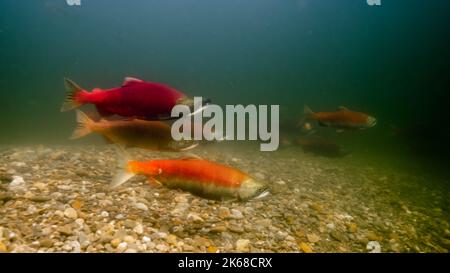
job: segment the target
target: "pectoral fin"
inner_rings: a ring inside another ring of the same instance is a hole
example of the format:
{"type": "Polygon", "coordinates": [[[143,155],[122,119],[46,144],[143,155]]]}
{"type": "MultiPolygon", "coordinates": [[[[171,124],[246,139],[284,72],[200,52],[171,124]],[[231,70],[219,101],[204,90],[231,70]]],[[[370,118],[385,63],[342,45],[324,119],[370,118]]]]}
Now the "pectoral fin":
{"type": "Polygon", "coordinates": [[[340,106],[337,108],[341,111],[348,111],[350,110],[346,107],[344,106],[340,106]]]}
{"type": "Polygon", "coordinates": [[[163,184],[159,181],[156,179],[152,177],[148,177],[148,181],[151,186],[154,187],[161,187],[163,184]]]}

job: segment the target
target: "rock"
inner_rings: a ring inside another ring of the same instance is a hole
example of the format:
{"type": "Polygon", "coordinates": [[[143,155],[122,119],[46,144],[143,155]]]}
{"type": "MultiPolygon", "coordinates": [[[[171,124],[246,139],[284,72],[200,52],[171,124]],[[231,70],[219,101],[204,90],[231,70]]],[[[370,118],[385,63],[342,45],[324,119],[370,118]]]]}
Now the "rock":
{"type": "Polygon", "coordinates": [[[110,243],[112,247],[117,248],[121,242],[122,241],[118,238],[116,238],[112,240],[111,241],[110,243]]]}
{"type": "Polygon", "coordinates": [[[101,217],[105,218],[109,217],[109,213],[105,211],[102,211],[100,214],[101,217]]]}
{"type": "Polygon", "coordinates": [[[235,225],[231,224],[233,225],[229,225],[228,228],[229,231],[240,234],[245,232],[244,231],[244,230],[242,226],[235,225]]]}
{"type": "Polygon", "coordinates": [[[175,235],[169,234],[166,239],[166,242],[172,245],[176,245],[177,241],[177,237],[175,235]]]}
{"type": "Polygon", "coordinates": [[[174,199],[175,202],[180,203],[186,203],[188,202],[187,198],[183,195],[177,195],[174,199]]]}
{"type": "Polygon", "coordinates": [[[7,249],[6,245],[1,242],[0,243],[0,253],[3,252],[7,252],[7,249]]]}
{"type": "Polygon", "coordinates": [[[357,231],[357,225],[354,223],[348,223],[347,226],[348,231],[352,233],[356,233],[357,231]]]}
{"type": "Polygon", "coordinates": [[[379,242],[375,241],[369,241],[366,247],[367,251],[368,249],[370,253],[381,253],[381,246],[379,242]]]}
{"type": "Polygon", "coordinates": [[[70,208],[65,209],[64,214],[65,217],[72,219],[77,219],[78,217],[77,211],[74,209],[70,207],[70,208]]]}
{"type": "Polygon", "coordinates": [[[148,211],[148,209],[147,205],[146,205],[142,203],[136,203],[135,206],[136,208],[144,211],[148,211]]]}
{"type": "Polygon", "coordinates": [[[249,246],[250,240],[246,239],[238,239],[236,242],[236,250],[239,252],[248,252],[250,250],[249,246]]]}
{"type": "Polygon", "coordinates": [[[218,226],[214,226],[210,228],[210,232],[213,233],[219,233],[227,231],[227,227],[223,225],[216,225],[218,226]]]}
{"type": "Polygon", "coordinates": [[[53,242],[52,240],[48,238],[45,238],[40,240],[39,239],[39,243],[40,247],[49,248],[53,246],[53,242]]]}
{"type": "Polygon", "coordinates": [[[213,246],[209,246],[207,249],[207,252],[210,253],[218,253],[218,251],[217,247],[213,246]]]}
{"type": "Polygon", "coordinates": [[[307,234],[306,236],[308,240],[308,242],[313,243],[318,243],[316,242],[320,241],[320,237],[313,233],[314,234],[307,234]]]}
{"type": "Polygon", "coordinates": [[[118,243],[117,250],[121,252],[125,251],[128,245],[126,242],[121,242],[119,245],[118,243]]]}
{"type": "Polygon", "coordinates": [[[33,187],[35,187],[40,190],[42,191],[46,189],[47,189],[47,184],[41,182],[37,182],[33,184],[33,187]]]}
{"type": "Polygon", "coordinates": [[[305,243],[301,242],[299,245],[300,250],[304,253],[313,253],[313,251],[309,245],[305,243]]]}
{"type": "Polygon", "coordinates": [[[19,187],[24,185],[25,183],[24,179],[20,176],[13,176],[13,180],[10,182],[9,186],[12,187],[19,187]]]}
{"type": "Polygon", "coordinates": [[[367,239],[370,241],[382,241],[382,237],[377,235],[378,234],[372,233],[374,232],[369,232],[367,235],[367,239]]]}
{"type": "Polygon", "coordinates": [[[124,221],[124,225],[126,228],[130,228],[130,229],[134,228],[137,224],[135,221],[127,219],[127,220],[124,221]]]}
{"type": "Polygon", "coordinates": [[[124,237],[123,241],[127,243],[133,243],[135,242],[135,238],[132,236],[128,235],[124,237]]]}
{"type": "Polygon", "coordinates": [[[144,228],[143,225],[139,224],[135,226],[133,230],[135,232],[138,234],[142,234],[144,232],[144,228]]]}
{"type": "Polygon", "coordinates": [[[34,202],[41,203],[49,201],[52,199],[50,196],[32,196],[34,197],[30,197],[29,199],[34,202]]]}
{"type": "Polygon", "coordinates": [[[334,230],[330,232],[330,236],[337,241],[341,242],[345,241],[345,237],[339,232],[335,230],[334,230]]]}
{"type": "Polygon", "coordinates": [[[218,212],[218,216],[222,219],[226,219],[230,217],[231,215],[231,214],[230,210],[226,207],[219,207],[218,212]]]}
{"type": "Polygon", "coordinates": [[[165,252],[169,250],[169,247],[163,244],[158,244],[157,246],[156,244],[156,249],[160,252],[165,252]]]}
{"type": "Polygon", "coordinates": [[[69,236],[73,234],[72,228],[71,225],[65,225],[60,227],[56,230],[61,234],[67,236],[69,236]]]}
{"type": "Polygon", "coordinates": [[[196,213],[189,213],[187,216],[187,220],[190,221],[197,223],[203,223],[204,220],[196,213]]]}
{"type": "Polygon", "coordinates": [[[74,200],[76,201],[73,201],[71,205],[73,207],[71,208],[77,209],[81,209],[83,206],[84,205],[82,201],[78,200],[74,200]]]}
{"type": "MultiPolygon", "coordinates": [[[[110,235],[105,234],[101,236],[98,241],[102,244],[111,243],[112,245],[112,241],[114,238],[110,235]]],[[[118,243],[120,243],[120,239],[116,246],[113,247],[117,247],[118,243]]]]}
{"type": "Polygon", "coordinates": [[[241,211],[235,209],[231,209],[231,218],[237,219],[241,219],[244,218],[244,217],[241,211]]]}
{"type": "Polygon", "coordinates": [[[14,198],[15,197],[11,194],[5,193],[0,193],[0,201],[7,202],[10,200],[13,200],[14,198]]]}

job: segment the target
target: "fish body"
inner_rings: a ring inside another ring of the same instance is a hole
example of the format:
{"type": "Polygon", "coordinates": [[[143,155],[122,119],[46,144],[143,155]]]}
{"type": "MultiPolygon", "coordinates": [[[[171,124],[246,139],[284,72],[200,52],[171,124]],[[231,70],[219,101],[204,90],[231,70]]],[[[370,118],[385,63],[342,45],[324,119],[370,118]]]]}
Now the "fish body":
{"type": "Polygon", "coordinates": [[[188,159],[154,160],[142,162],[138,161],[129,161],[124,164],[124,168],[113,178],[111,186],[116,187],[125,182],[134,175],[138,174],[147,176],[152,183],[156,181],[163,185],[173,189],[180,189],[210,199],[215,199],[219,200],[228,199],[247,200],[267,193],[267,189],[263,184],[258,182],[248,175],[238,170],[231,167],[206,160],[190,158],[188,159]]]}
{"type": "Polygon", "coordinates": [[[332,141],[326,139],[321,137],[316,136],[314,137],[309,137],[297,138],[296,143],[302,147],[303,151],[319,155],[330,157],[341,157],[349,153],[343,150],[340,145],[337,144],[332,141]]]}
{"type": "Polygon", "coordinates": [[[127,77],[121,87],[109,89],[105,89],[96,88],[89,92],[83,89],[66,77],[65,82],[68,93],[65,101],[60,111],[67,111],[78,107],[85,104],[91,104],[95,105],[100,115],[105,117],[114,115],[118,115],[124,117],[132,117],[142,119],[156,119],[159,117],[169,117],[174,106],[178,104],[184,104],[191,106],[192,100],[181,92],[167,85],[153,82],[147,82],[135,78],[127,77]]]}
{"type": "Polygon", "coordinates": [[[377,122],[376,118],[373,117],[361,112],[352,111],[344,107],[340,107],[339,111],[331,112],[314,112],[307,106],[305,106],[304,111],[307,119],[314,120],[318,122],[321,126],[332,127],[338,129],[346,130],[359,129],[364,129],[369,128],[375,126],[377,122]]]}
{"type": "Polygon", "coordinates": [[[77,109],[77,118],[78,126],[71,138],[76,139],[84,136],[93,132],[100,134],[109,142],[114,143],[120,146],[132,148],[133,147],[150,150],[165,151],[180,151],[189,149],[198,145],[192,141],[174,141],[171,135],[171,129],[169,125],[160,121],[152,121],[135,119],[127,120],[102,120],[95,122],[82,112],[77,109]]]}

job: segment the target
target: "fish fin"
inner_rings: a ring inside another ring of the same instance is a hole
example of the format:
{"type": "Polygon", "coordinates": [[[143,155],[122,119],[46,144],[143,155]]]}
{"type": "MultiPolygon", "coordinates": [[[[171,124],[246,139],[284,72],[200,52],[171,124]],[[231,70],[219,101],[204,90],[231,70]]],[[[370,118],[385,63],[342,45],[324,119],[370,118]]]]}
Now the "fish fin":
{"type": "Polygon", "coordinates": [[[313,115],[314,113],[308,105],[304,105],[304,114],[307,115],[313,115]]]}
{"type": "Polygon", "coordinates": [[[342,133],[346,130],[340,129],[339,129],[335,131],[337,132],[335,133],[342,133]]]}
{"type": "Polygon", "coordinates": [[[344,106],[340,106],[337,108],[341,111],[348,111],[350,110],[346,107],[344,106]]]}
{"type": "Polygon", "coordinates": [[[123,82],[122,87],[128,86],[135,83],[140,83],[144,82],[144,81],[137,78],[131,77],[125,77],[123,82]]]}
{"type": "Polygon", "coordinates": [[[86,115],[86,114],[79,110],[76,110],[76,113],[77,127],[74,131],[70,139],[77,139],[92,133],[92,126],[95,122],[86,115]]]}
{"type": "Polygon", "coordinates": [[[111,181],[110,186],[111,188],[115,188],[121,185],[130,179],[135,176],[135,174],[131,172],[128,171],[128,166],[129,158],[126,152],[118,146],[116,144],[117,159],[116,172],[114,176],[111,181]]]}
{"type": "Polygon", "coordinates": [[[83,91],[83,89],[74,82],[68,78],[64,78],[65,85],[66,91],[67,93],[64,101],[62,106],[61,107],[61,112],[63,112],[71,110],[79,107],[84,103],[82,103],[78,101],[78,97],[83,91]]]}
{"type": "Polygon", "coordinates": [[[181,151],[187,151],[192,149],[198,146],[199,144],[200,143],[195,143],[189,146],[178,150],[181,151]]]}
{"type": "Polygon", "coordinates": [[[193,153],[187,153],[180,159],[183,160],[203,160],[203,158],[193,153]]]}
{"type": "Polygon", "coordinates": [[[162,183],[153,177],[148,177],[149,184],[154,187],[159,187],[163,185],[162,183]]]}

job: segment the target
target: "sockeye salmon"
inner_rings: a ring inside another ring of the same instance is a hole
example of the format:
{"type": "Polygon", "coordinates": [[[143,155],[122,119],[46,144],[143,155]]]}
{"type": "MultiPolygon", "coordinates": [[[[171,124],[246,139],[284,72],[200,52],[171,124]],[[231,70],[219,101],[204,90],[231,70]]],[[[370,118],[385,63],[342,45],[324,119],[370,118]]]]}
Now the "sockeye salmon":
{"type": "Polygon", "coordinates": [[[134,119],[130,120],[113,120],[109,121],[103,119],[97,122],[91,119],[81,111],[77,110],[77,118],[78,126],[73,133],[71,139],[76,139],[87,135],[93,132],[100,134],[109,142],[113,143],[125,148],[131,148],[133,147],[159,151],[175,151],[173,152],[189,150],[199,144],[193,141],[174,141],[171,135],[171,127],[166,123],[159,121],[151,121],[134,119]]]}
{"type": "Polygon", "coordinates": [[[263,184],[258,182],[248,175],[234,168],[202,159],[190,158],[186,159],[152,160],[143,162],[135,161],[119,160],[119,170],[112,180],[111,187],[116,187],[124,183],[132,177],[139,174],[147,176],[151,184],[157,183],[161,184],[169,188],[184,190],[205,198],[220,200],[228,199],[247,200],[254,198],[260,198],[268,195],[268,188],[263,184]]]}
{"type": "Polygon", "coordinates": [[[91,104],[95,105],[100,115],[104,117],[115,115],[151,120],[156,119],[168,119],[174,106],[180,104],[193,107],[193,99],[187,97],[184,93],[164,84],[153,82],[146,82],[142,80],[130,77],[126,77],[121,87],[109,89],[104,89],[96,88],[89,92],[85,90],[69,79],[65,78],[65,84],[68,92],[60,111],[66,111],[71,110],[85,104],[91,104]]]}
{"type": "Polygon", "coordinates": [[[304,107],[304,112],[306,116],[306,119],[314,120],[318,122],[322,126],[331,127],[336,128],[341,130],[348,129],[363,129],[372,127],[376,125],[377,121],[375,118],[364,113],[352,111],[343,106],[339,107],[339,111],[331,112],[314,112],[307,106],[304,107]]]}

